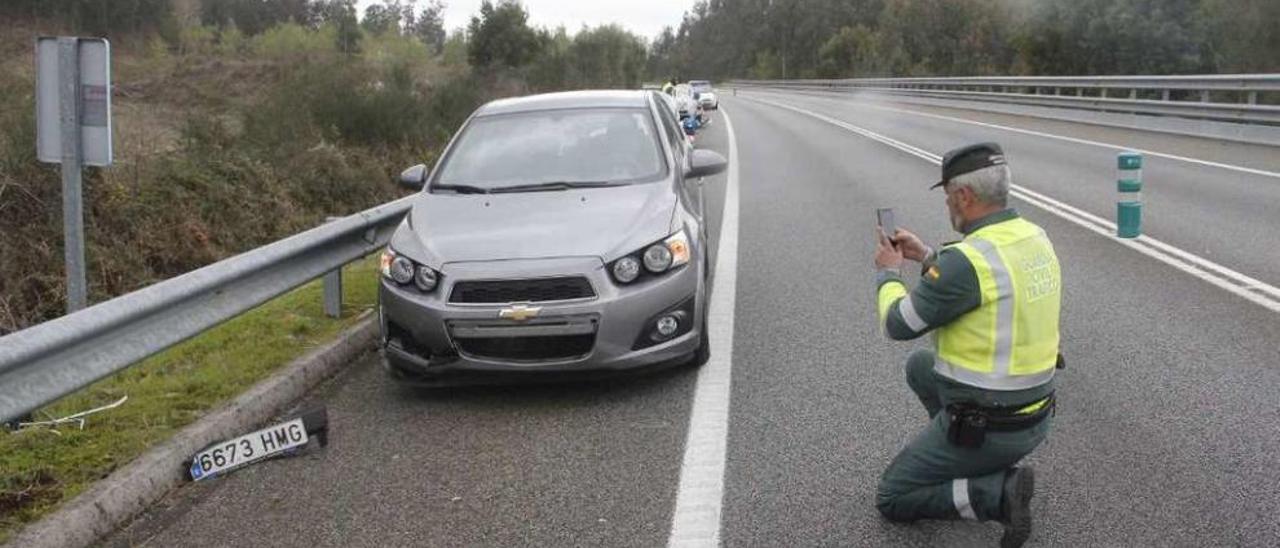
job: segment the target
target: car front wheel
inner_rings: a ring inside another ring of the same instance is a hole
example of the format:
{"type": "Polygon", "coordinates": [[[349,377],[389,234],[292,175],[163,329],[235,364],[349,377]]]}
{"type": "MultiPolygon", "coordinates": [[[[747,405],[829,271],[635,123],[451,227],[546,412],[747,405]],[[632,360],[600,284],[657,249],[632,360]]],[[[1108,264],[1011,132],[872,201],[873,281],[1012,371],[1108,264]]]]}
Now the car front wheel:
{"type": "Polygon", "coordinates": [[[701,331],[700,338],[700,346],[694,353],[690,359],[689,364],[694,367],[701,367],[709,361],[710,357],[710,350],[709,337],[705,320],[704,320],[701,331]]]}

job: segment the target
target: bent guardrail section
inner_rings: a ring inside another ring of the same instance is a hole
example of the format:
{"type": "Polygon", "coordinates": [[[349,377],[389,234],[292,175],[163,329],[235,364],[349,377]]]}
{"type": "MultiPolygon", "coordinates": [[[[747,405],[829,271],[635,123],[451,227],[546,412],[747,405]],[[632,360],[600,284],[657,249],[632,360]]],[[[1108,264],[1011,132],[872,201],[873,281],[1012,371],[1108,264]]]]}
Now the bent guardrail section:
{"type": "Polygon", "coordinates": [[[392,233],[411,206],[412,195],[361,212],[50,321],[0,337],[0,420],[10,421],[234,317],[296,287],[379,249],[388,242],[392,233]]]}

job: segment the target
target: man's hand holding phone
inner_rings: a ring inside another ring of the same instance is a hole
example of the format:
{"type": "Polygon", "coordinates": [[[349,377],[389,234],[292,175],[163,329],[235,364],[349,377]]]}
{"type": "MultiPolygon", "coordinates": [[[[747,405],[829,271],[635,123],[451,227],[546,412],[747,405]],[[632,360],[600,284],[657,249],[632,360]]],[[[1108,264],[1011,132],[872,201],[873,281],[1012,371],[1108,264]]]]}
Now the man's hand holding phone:
{"type": "Polygon", "coordinates": [[[899,268],[903,258],[922,263],[931,251],[915,233],[897,227],[892,208],[878,208],[876,212],[877,216],[877,237],[878,243],[876,255],[876,264],[878,268],[899,268]]]}
{"type": "Polygon", "coordinates": [[[905,229],[898,228],[892,238],[893,242],[900,251],[905,259],[917,262],[923,262],[930,252],[930,248],[915,234],[905,229]]]}

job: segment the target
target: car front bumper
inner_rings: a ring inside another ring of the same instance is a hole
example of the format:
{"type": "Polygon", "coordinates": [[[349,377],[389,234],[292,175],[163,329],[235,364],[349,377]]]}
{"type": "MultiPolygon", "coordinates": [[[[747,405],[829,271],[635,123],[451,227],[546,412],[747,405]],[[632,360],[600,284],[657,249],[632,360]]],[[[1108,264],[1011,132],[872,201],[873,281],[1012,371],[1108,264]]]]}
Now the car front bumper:
{"type": "Polygon", "coordinates": [[[598,257],[464,263],[446,266],[436,291],[424,294],[411,285],[401,286],[384,278],[380,278],[379,307],[384,362],[392,377],[411,384],[438,385],[501,382],[532,377],[592,376],[676,364],[689,358],[700,346],[706,295],[699,259],[665,274],[622,286],[612,281],[598,257]],[[514,303],[460,304],[449,300],[454,287],[460,282],[581,276],[588,279],[596,296],[571,300],[519,303],[529,308],[540,308],[536,316],[519,321],[499,317],[503,310],[513,310],[514,303]],[[684,317],[675,337],[659,342],[641,342],[652,330],[657,317],[679,309],[684,317]]]}

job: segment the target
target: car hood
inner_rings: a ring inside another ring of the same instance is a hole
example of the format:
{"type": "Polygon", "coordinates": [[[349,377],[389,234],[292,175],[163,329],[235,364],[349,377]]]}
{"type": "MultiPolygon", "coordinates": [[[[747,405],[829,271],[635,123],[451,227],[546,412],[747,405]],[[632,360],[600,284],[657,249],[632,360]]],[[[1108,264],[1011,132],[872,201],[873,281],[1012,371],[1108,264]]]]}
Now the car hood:
{"type": "Polygon", "coordinates": [[[602,188],[485,195],[423,193],[413,207],[407,220],[408,224],[393,240],[393,247],[437,268],[455,262],[564,257],[597,257],[607,262],[669,235],[677,200],[669,181],[602,188]]]}

